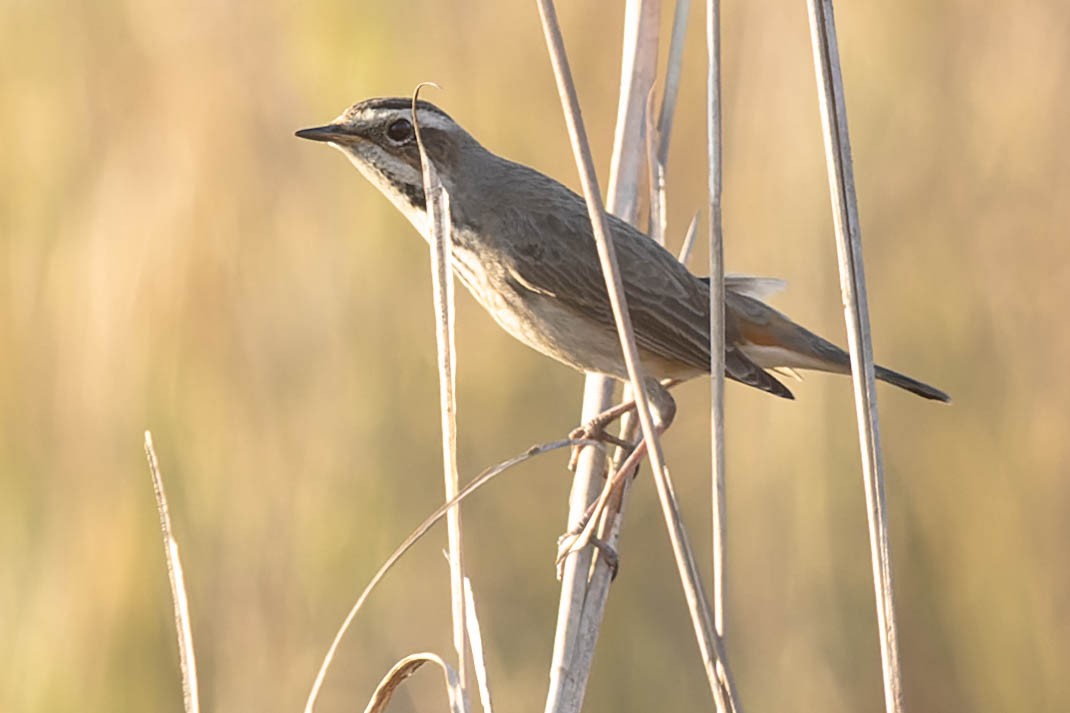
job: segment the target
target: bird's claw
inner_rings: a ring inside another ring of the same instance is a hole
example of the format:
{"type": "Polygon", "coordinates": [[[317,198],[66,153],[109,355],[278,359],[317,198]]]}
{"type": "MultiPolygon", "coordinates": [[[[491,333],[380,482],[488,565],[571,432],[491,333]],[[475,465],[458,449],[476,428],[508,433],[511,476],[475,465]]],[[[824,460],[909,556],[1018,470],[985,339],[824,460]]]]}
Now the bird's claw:
{"type": "MultiPolygon", "coordinates": [[[[606,431],[607,422],[596,417],[582,426],[578,427],[569,433],[569,438],[575,440],[591,440],[629,449],[634,445],[606,431]]],[[[577,466],[579,457],[585,444],[576,444],[572,449],[569,464],[569,470],[574,472],[577,466]]]]}
{"type": "Polygon", "coordinates": [[[564,565],[569,555],[581,549],[587,544],[594,546],[600,553],[604,559],[605,564],[611,568],[611,581],[616,579],[619,572],[620,560],[619,553],[610,545],[597,537],[589,536],[584,543],[583,539],[583,533],[570,531],[561,536],[558,540],[558,553],[556,561],[557,577],[559,581],[563,578],[564,565]]]}

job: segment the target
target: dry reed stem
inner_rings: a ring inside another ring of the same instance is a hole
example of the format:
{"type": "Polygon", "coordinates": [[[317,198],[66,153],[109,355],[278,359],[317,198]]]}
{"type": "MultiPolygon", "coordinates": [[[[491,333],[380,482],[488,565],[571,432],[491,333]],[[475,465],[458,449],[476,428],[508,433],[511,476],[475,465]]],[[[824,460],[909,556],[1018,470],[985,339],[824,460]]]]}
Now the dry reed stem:
{"type": "Polygon", "coordinates": [[[726,523],[724,433],[725,347],[724,272],[722,207],[723,171],[720,58],[720,13],[719,0],[707,0],[707,7],[707,129],[709,196],[710,217],[708,231],[709,257],[709,272],[711,399],[712,510],[713,562],[713,600],[717,635],[723,638],[725,634],[724,600],[725,596],[725,545],[726,523]]]}
{"type": "Polygon", "coordinates": [[[656,77],[659,21],[660,17],[660,0],[628,0],[625,9],[624,45],[621,63],[621,88],[607,191],[607,210],[626,221],[634,223],[639,209],[640,185],[644,155],[641,142],[646,114],[645,109],[656,77]]]}
{"type": "Polygon", "coordinates": [[[184,706],[185,713],[199,713],[199,697],[196,665],[187,595],[177,541],[173,535],[166,496],[152,440],[151,432],[145,431],[144,446],[152,479],[164,544],[165,554],[172,594],[176,632],[179,650],[184,706]]]}
{"type": "Polygon", "coordinates": [[[903,709],[901,674],[897,638],[888,530],[876,398],[874,367],[862,253],[861,234],[848,131],[844,88],[831,0],[808,0],[811,34],[834,221],[841,289],[848,336],[865,493],[884,685],[886,712],[900,713],[903,709]]]}
{"type": "Polygon", "coordinates": [[[696,214],[690,222],[682,243],[680,251],[678,255],[678,259],[681,263],[686,265],[690,257],[697,234],[698,222],[698,215],[696,214]]]}
{"type": "Polygon", "coordinates": [[[657,158],[663,169],[667,164],[670,140],[682,68],[683,52],[690,8],[690,0],[678,0],[674,9],[673,27],[670,41],[669,56],[666,70],[665,87],[657,124],[658,133],[657,158]]]}
{"type": "MultiPolygon", "coordinates": [[[[593,168],[593,163],[579,111],[578,100],[565,53],[561,33],[552,0],[539,0],[538,4],[548,47],[583,188],[628,373],[635,395],[638,416],[647,445],[658,494],[703,662],[712,693],[717,700],[726,696],[719,663],[719,642],[713,630],[711,614],[701,588],[697,569],[678,515],[678,505],[653,422],[647,397],[643,389],[638,357],[616,258],[593,168]]],[[[718,701],[727,708],[729,703],[718,701]]]]}
{"type": "Polygon", "coordinates": [[[658,150],[661,143],[658,128],[653,120],[654,89],[650,90],[645,111],[645,147],[647,162],[649,190],[649,236],[664,247],[667,228],[667,205],[665,164],[658,150]]]}
{"type": "Polygon", "coordinates": [[[660,111],[656,123],[653,110],[654,94],[653,87],[648,96],[645,118],[649,189],[650,237],[660,245],[665,246],[667,227],[666,169],[672,128],[682,68],[683,49],[690,5],[689,0],[679,0],[675,7],[672,33],[665,82],[660,111]]]}
{"type": "Polygon", "coordinates": [[[727,528],[724,432],[725,351],[725,316],[722,205],[723,171],[720,57],[720,0],[707,0],[707,96],[707,137],[709,172],[709,278],[711,379],[710,383],[712,488],[713,592],[714,623],[717,649],[717,679],[724,695],[715,699],[720,713],[743,710],[728,664],[725,645],[726,540],[727,528]]]}
{"type": "Polygon", "coordinates": [[[451,713],[462,713],[468,709],[458,673],[436,654],[424,652],[410,655],[398,661],[384,677],[378,685],[365,709],[365,713],[384,713],[393,695],[402,683],[426,663],[434,663],[442,670],[447,691],[451,713]]]}
{"type": "MultiPolygon", "coordinates": [[[[566,555],[562,571],[562,587],[545,711],[578,711],[581,706],[614,570],[600,554],[585,546],[566,555]]],[[[624,219],[634,222],[638,204],[640,172],[640,139],[643,117],[642,102],[649,94],[656,71],[657,26],[658,16],[656,3],[641,4],[633,1],[626,8],[620,99],[612,162],[609,210],[624,219]]],[[[600,494],[606,462],[604,450],[591,448],[581,453],[570,497],[569,529],[577,527],[589,506],[600,494]]],[[[581,422],[586,422],[612,405],[613,382],[603,375],[587,375],[581,422]]],[[[619,507],[626,495],[622,494],[595,524],[598,528],[597,537],[611,547],[616,547],[620,532],[619,507]]]]}
{"type": "Polygon", "coordinates": [[[481,707],[484,713],[493,713],[492,699],[479,620],[477,614],[475,600],[470,578],[466,576],[464,580],[464,587],[466,611],[466,621],[468,628],[469,643],[473,661],[473,668],[476,679],[481,707]]]}
{"type": "Polygon", "coordinates": [[[653,115],[648,106],[647,124],[648,128],[647,142],[651,176],[650,183],[651,236],[660,244],[664,246],[667,227],[667,196],[665,188],[665,180],[671,135],[682,70],[683,52],[691,0],[678,0],[675,7],[666,73],[660,111],[655,125],[653,115]]]}
{"type": "MultiPolygon", "coordinates": [[[[433,300],[436,324],[436,339],[442,439],[443,473],[446,500],[454,499],[459,489],[456,448],[457,438],[455,390],[456,382],[454,366],[456,360],[454,317],[454,289],[449,195],[442,185],[436,169],[426,153],[416,111],[420,90],[430,83],[422,83],[413,91],[412,106],[413,124],[421,161],[423,184],[428,215],[427,236],[430,247],[433,300]]],[[[458,675],[462,689],[467,691],[467,636],[461,520],[459,507],[453,507],[447,514],[447,533],[451,594],[453,644],[457,658],[458,675]]]]}
{"type": "MultiPolygon", "coordinates": [[[[550,673],[550,682],[545,709],[548,713],[578,712],[581,704],[597,634],[597,622],[601,616],[595,616],[596,624],[592,630],[584,625],[584,616],[589,611],[601,612],[605,601],[604,593],[611,578],[611,568],[604,557],[595,558],[595,548],[588,547],[568,553],[561,569],[561,590],[550,673]],[[605,587],[595,587],[598,582],[605,582],[605,587]]],[[[570,494],[568,526],[570,530],[580,524],[588,506],[598,495],[606,462],[604,449],[599,443],[581,450],[570,494]]],[[[613,397],[613,384],[609,378],[599,375],[587,375],[581,414],[585,422],[607,408],[613,397]]]]}

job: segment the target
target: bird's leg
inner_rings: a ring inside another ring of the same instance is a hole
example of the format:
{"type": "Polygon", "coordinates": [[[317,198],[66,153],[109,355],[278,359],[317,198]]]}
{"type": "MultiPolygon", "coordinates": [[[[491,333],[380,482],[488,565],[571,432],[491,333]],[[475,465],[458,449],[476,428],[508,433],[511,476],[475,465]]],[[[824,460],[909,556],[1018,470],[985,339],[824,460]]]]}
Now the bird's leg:
{"type": "Polygon", "coordinates": [[[635,408],[635,400],[629,400],[616,405],[598,414],[584,424],[573,430],[569,436],[573,438],[583,438],[601,440],[610,435],[605,433],[605,428],[617,419],[635,408]]]}
{"type": "MultiPolygon", "coordinates": [[[[614,421],[635,409],[635,400],[628,400],[614,406],[598,414],[579,427],[570,432],[569,437],[573,439],[584,439],[600,441],[626,449],[632,448],[633,444],[617,436],[607,433],[605,429],[614,421]]],[[[574,472],[583,446],[574,446],[572,451],[569,463],[569,469],[574,472]]],[[[659,390],[664,391],[680,382],[676,380],[667,380],[659,385],[659,390]]],[[[676,412],[674,403],[671,411],[676,412]]]]}
{"type": "MultiPolygon", "coordinates": [[[[631,448],[632,444],[614,435],[607,433],[605,429],[615,420],[635,408],[635,400],[629,400],[616,405],[598,414],[584,424],[578,427],[569,433],[569,438],[593,440],[611,444],[623,448],[631,448]]],[[[570,471],[575,471],[583,446],[573,446],[568,467],[570,471]]]]}
{"type": "MultiPolygon", "coordinates": [[[[589,507],[575,527],[559,539],[558,560],[559,566],[569,554],[593,542],[609,557],[615,574],[619,564],[619,558],[605,542],[595,542],[594,532],[600,518],[610,500],[623,485],[629,476],[634,475],[647,451],[647,439],[640,439],[618,470],[607,480],[600,495],[589,507]]],[[[674,420],[676,409],[675,402],[665,387],[653,381],[648,387],[654,412],[654,430],[658,437],[664,433],[674,420]]]]}
{"type": "Polygon", "coordinates": [[[560,568],[566,557],[574,551],[578,551],[588,544],[594,544],[608,557],[615,575],[619,565],[619,558],[611,546],[595,537],[594,532],[601,516],[611,499],[623,484],[628,476],[636,471],[646,451],[646,442],[642,439],[628,456],[624,463],[606,482],[599,496],[588,508],[575,527],[571,529],[559,538],[557,563],[560,568]]]}

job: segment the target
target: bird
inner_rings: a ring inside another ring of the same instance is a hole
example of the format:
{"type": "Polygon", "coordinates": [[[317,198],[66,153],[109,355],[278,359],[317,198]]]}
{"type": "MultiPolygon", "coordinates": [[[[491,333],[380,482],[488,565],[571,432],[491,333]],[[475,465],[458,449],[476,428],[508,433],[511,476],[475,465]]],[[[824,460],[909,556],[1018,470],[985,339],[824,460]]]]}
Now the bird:
{"type": "MultiPolygon", "coordinates": [[[[429,240],[429,226],[415,122],[429,158],[449,196],[453,269],[476,300],[506,332],[533,349],[583,372],[604,374],[627,383],[628,377],[585,201],[579,194],[542,172],[492,153],[435,104],[403,98],[373,98],[353,104],[329,124],[295,132],[299,138],[326,143],[337,149],[429,240]]],[[[668,250],[628,223],[610,214],[608,218],[644,376],[644,386],[665,425],[672,420],[676,406],[664,386],[710,373],[710,312],[708,278],[696,276],[668,250]]],[[[810,370],[843,374],[851,373],[849,353],[765,303],[764,297],[784,284],[772,278],[727,275],[725,281],[725,377],[785,399],[794,399],[793,393],[769,371],[810,370]]],[[[941,390],[883,366],[875,366],[876,378],[927,399],[949,403],[950,397],[941,390]]]]}

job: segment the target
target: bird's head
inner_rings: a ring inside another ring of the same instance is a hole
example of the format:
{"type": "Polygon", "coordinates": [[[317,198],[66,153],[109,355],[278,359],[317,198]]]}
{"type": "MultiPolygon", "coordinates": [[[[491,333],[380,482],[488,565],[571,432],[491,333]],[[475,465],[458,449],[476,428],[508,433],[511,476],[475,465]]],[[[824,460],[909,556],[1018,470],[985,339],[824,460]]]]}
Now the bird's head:
{"type": "MultiPolygon", "coordinates": [[[[376,98],[354,104],[328,125],[296,131],[296,137],[325,142],[339,150],[413,222],[423,219],[425,204],[420,157],[415,132],[412,101],[407,98],[376,98]]],[[[416,107],[416,116],[425,150],[438,171],[443,183],[449,191],[463,155],[479,144],[444,112],[429,102],[419,101],[416,107]]]]}

